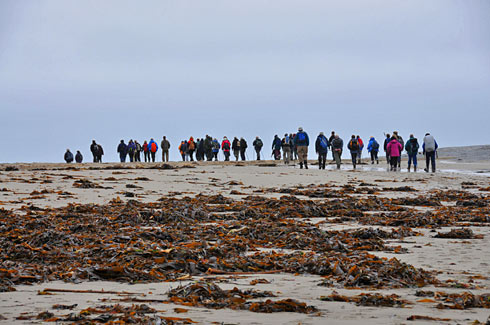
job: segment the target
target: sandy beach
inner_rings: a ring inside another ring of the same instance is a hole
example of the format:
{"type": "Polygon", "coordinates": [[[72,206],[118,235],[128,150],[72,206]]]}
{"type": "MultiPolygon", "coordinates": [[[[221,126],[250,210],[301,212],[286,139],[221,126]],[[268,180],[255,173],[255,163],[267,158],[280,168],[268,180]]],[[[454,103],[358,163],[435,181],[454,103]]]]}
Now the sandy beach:
{"type": "Polygon", "coordinates": [[[388,172],[386,162],[372,165],[365,162],[355,172],[348,163],[338,170],[332,165],[321,171],[312,163],[308,170],[271,161],[257,162],[215,162],[69,164],[0,164],[0,207],[2,223],[0,317],[2,323],[80,322],[135,321],[158,324],[210,323],[229,324],[390,324],[427,323],[475,324],[488,322],[490,302],[490,161],[465,161],[448,157],[438,160],[438,172],[388,172]],[[197,301],[175,294],[173,300],[168,290],[192,290],[191,284],[202,286],[206,284],[218,285],[224,295],[236,288],[242,293],[220,300],[215,296],[197,301]],[[83,235],[91,236],[93,245],[88,245],[83,235]],[[271,308],[272,302],[291,300],[271,308]],[[72,240],[73,250],[66,243],[72,240]],[[271,292],[269,296],[256,293],[271,292]]]}

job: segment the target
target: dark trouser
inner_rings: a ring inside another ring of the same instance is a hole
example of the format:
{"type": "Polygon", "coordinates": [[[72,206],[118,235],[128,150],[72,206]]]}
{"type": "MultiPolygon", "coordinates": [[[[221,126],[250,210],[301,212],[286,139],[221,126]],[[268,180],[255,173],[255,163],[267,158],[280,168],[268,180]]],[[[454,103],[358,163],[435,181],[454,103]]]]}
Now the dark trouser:
{"type": "Polygon", "coordinates": [[[130,153],[129,156],[130,162],[133,162],[134,160],[134,153],[130,153]]]}
{"type": "Polygon", "coordinates": [[[400,166],[401,168],[401,154],[398,158],[397,163],[399,168],[400,166]]]}
{"type": "Polygon", "coordinates": [[[240,152],[241,160],[244,161],[246,160],[245,154],[245,150],[240,150],[240,152]]]}
{"type": "Polygon", "coordinates": [[[134,158],[135,156],[135,161],[137,162],[141,162],[140,152],[138,152],[140,151],[136,152],[134,158]]]}
{"type": "Polygon", "coordinates": [[[435,160],[436,156],[436,152],[434,151],[430,152],[426,152],[426,170],[428,173],[429,169],[429,164],[431,164],[432,170],[432,172],[435,172],[436,170],[436,162],[435,160]]]}
{"type": "Polygon", "coordinates": [[[186,161],[186,154],[185,153],[181,153],[182,161],[186,161]]]}
{"type": "Polygon", "coordinates": [[[280,160],[281,156],[280,149],[274,149],[274,159],[276,160],[280,160]]]}
{"type": "Polygon", "coordinates": [[[398,158],[398,156],[396,157],[390,157],[390,160],[391,170],[395,170],[396,171],[398,163],[399,156],[398,158]]]}
{"type": "Polygon", "coordinates": [[[166,150],[162,150],[162,162],[168,162],[169,160],[169,152],[167,148],[166,150]]]}
{"type": "Polygon", "coordinates": [[[218,152],[213,152],[213,156],[216,161],[218,161],[218,152]]]}
{"type": "Polygon", "coordinates": [[[318,156],[319,165],[319,169],[325,169],[326,162],[326,158],[327,154],[326,152],[324,153],[319,153],[318,156]]]}
{"type": "Polygon", "coordinates": [[[126,158],[126,154],[120,154],[120,162],[125,162],[126,158]]]}
{"type": "Polygon", "coordinates": [[[150,160],[150,155],[149,151],[145,151],[147,152],[144,152],[144,158],[145,162],[149,162],[150,160]]]}
{"type": "Polygon", "coordinates": [[[389,165],[390,163],[390,157],[388,153],[386,153],[386,160],[389,165]]]}
{"type": "Polygon", "coordinates": [[[224,151],[223,152],[225,158],[225,161],[229,161],[230,153],[230,151],[228,150],[224,151]]]}
{"type": "Polygon", "coordinates": [[[210,150],[206,153],[206,157],[207,161],[212,161],[214,155],[213,154],[212,150],[210,150]]]}
{"type": "Polygon", "coordinates": [[[357,158],[357,152],[355,151],[351,151],[351,158],[353,166],[353,168],[356,168],[357,158]]]}
{"type": "Polygon", "coordinates": [[[152,162],[155,162],[155,152],[150,152],[151,156],[152,162]]]}
{"type": "Polygon", "coordinates": [[[337,169],[340,169],[341,161],[341,157],[342,151],[340,150],[335,150],[333,151],[334,157],[334,159],[336,163],[337,167],[337,169]]]}
{"type": "Polygon", "coordinates": [[[236,161],[238,161],[240,152],[238,149],[234,149],[236,150],[233,150],[233,153],[236,159],[236,161]]]}
{"type": "Polygon", "coordinates": [[[284,147],[283,150],[283,156],[285,164],[289,164],[289,162],[291,158],[291,148],[289,147],[284,147]]]}
{"type": "Polygon", "coordinates": [[[413,160],[413,163],[414,167],[417,167],[417,153],[412,153],[414,154],[409,154],[408,157],[408,168],[410,168],[413,160]]]}
{"type": "Polygon", "coordinates": [[[260,149],[255,149],[257,158],[257,160],[260,160],[260,149]]]}
{"type": "Polygon", "coordinates": [[[102,163],[102,155],[97,155],[96,157],[97,161],[95,162],[102,163]]]}
{"type": "Polygon", "coordinates": [[[93,154],[93,162],[95,163],[99,162],[97,160],[97,155],[93,154]]]}
{"type": "Polygon", "coordinates": [[[194,150],[189,150],[189,155],[190,161],[194,161],[193,154],[194,154],[194,150]]]}
{"type": "Polygon", "coordinates": [[[378,151],[373,150],[370,152],[371,158],[372,163],[374,163],[375,159],[378,163],[379,162],[378,159],[378,151]]]}

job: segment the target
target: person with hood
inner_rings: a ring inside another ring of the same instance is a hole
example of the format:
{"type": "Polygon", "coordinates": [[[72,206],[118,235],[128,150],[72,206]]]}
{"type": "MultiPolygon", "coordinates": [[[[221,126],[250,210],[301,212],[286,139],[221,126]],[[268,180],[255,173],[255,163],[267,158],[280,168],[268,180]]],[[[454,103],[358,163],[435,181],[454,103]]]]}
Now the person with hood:
{"type": "Polygon", "coordinates": [[[125,162],[127,154],[127,146],[124,142],[124,140],[121,140],[121,141],[117,148],[117,152],[119,153],[120,158],[120,162],[125,162]]]}
{"type": "Polygon", "coordinates": [[[127,146],[128,155],[129,155],[130,162],[133,162],[134,160],[135,153],[136,149],[136,146],[132,139],[130,139],[127,146]]]}
{"type": "Polygon", "coordinates": [[[142,148],[138,141],[136,140],[134,141],[136,148],[135,153],[134,158],[135,156],[135,161],[137,162],[141,162],[141,159],[140,154],[142,150],[142,148]]]}
{"type": "Polygon", "coordinates": [[[356,138],[359,145],[359,149],[357,154],[358,164],[360,164],[362,163],[361,159],[362,155],[362,151],[364,147],[364,145],[363,141],[360,137],[358,134],[356,138]]]}
{"type": "Polygon", "coordinates": [[[221,146],[225,159],[225,161],[229,161],[231,145],[230,141],[228,140],[226,136],[224,136],[222,141],[221,146]]]}
{"type": "Polygon", "coordinates": [[[69,149],[68,148],[64,155],[64,160],[67,162],[65,163],[69,163],[73,162],[73,155],[69,149]]]}
{"type": "Polygon", "coordinates": [[[146,140],[145,140],[142,147],[143,149],[144,154],[144,158],[145,162],[150,162],[150,153],[148,144],[146,140]]]}
{"type": "Polygon", "coordinates": [[[153,138],[151,138],[150,142],[148,144],[148,148],[151,156],[152,162],[155,162],[155,157],[156,153],[158,150],[158,146],[156,142],[155,142],[153,138]]]}
{"type": "Polygon", "coordinates": [[[272,144],[272,152],[275,160],[280,160],[281,158],[281,140],[278,136],[277,133],[274,137],[272,144]]]}
{"type": "MultiPolygon", "coordinates": [[[[402,150],[403,152],[404,145],[404,141],[402,137],[398,133],[398,131],[394,131],[393,134],[394,135],[396,135],[397,139],[397,140],[402,146],[402,150]]],[[[398,167],[400,170],[401,164],[401,153],[400,156],[398,158],[398,167]]]]}
{"type": "Polygon", "coordinates": [[[246,160],[246,150],[248,146],[246,141],[242,136],[240,139],[240,152],[241,160],[244,161],[246,160]]]}
{"type": "Polygon", "coordinates": [[[373,136],[371,136],[369,141],[367,149],[370,154],[371,160],[371,162],[373,165],[375,160],[378,165],[379,163],[378,156],[379,148],[379,144],[375,139],[373,136]]]}
{"type": "Polygon", "coordinates": [[[336,163],[337,167],[337,169],[340,169],[341,163],[341,159],[343,148],[343,140],[338,136],[340,135],[335,135],[335,137],[330,144],[331,144],[331,147],[334,154],[334,159],[336,163]]]}
{"type": "Polygon", "coordinates": [[[288,165],[291,158],[291,140],[288,134],[286,133],[284,136],[284,137],[281,142],[281,146],[283,153],[284,163],[288,165]]]}
{"type": "Polygon", "coordinates": [[[186,157],[188,150],[187,143],[184,139],[179,146],[178,148],[182,158],[182,161],[186,161],[186,157]]]}
{"type": "Polygon", "coordinates": [[[162,157],[162,162],[168,162],[169,160],[169,150],[171,146],[169,141],[167,140],[166,136],[163,136],[161,143],[162,157]]]}
{"type": "Polygon", "coordinates": [[[193,138],[192,135],[187,143],[188,151],[188,153],[190,161],[194,161],[193,156],[196,147],[196,143],[195,143],[193,138]]]}
{"type": "Polygon", "coordinates": [[[259,137],[260,136],[256,136],[256,138],[253,142],[253,146],[256,152],[257,160],[260,160],[260,156],[261,150],[263,146],[263,142],[262,141],[259,137]]]}
{"type": "Polygon", "coordinates": [[[400,156],[403,149],[403,147],[397,139],[398,137],[394,134],[391,139],[387,146],[387,153],[389,154],[390,158],[390,166],[391,166],[390,170],[392,171],[396,171],[397,169],[398,164],[398,160],[400,156]]]}
{"type": "Polygon", "coordinates": [[[390,159],[389,155],[387,151],[387,146],[390,141],[391,141],[391,137],[390,134],[386,134],[386,136],[384,142],[384,152],[385,150],[387,164],[390,164],[390,159]]]}
{"type": "Polygon", "coordinates": [[[330,136],[328,140],[329,146],[329,148],[332,152],[332,161],[335,161],[334,152],[331,147],[331,145],[333,141],[335,138],[335,131],[332,131],[330,136]]]}
{"type": "Polygon", "coordinates": [[[411,163],[413,162],[414,170],[415,173],[417,170],[417,157],[419,146],[418,140],[415,138],[413,134],[411,134],[409,139],[405,145],[405,150],[407,151],[408,159],[408,171],[410,172],[411,167],[411,163]]]}
{"type": "Polygon", "coordinates": [[[238,161],[240,152],[240,142],[237,137],[234,137],[234,139],[232,143],[232,147],[233,153],[236,159],[236,161],[238,161]]]}
{"type": "Polygon", "coordinates": [[[204,160],[204,140],[201,138],[197,140],[196,147],[196,159],[199,161],[204,160]]]}
{"type": "Polygon", "coordinates": [[[211,136],[207,135],[206,136],[204,142],[204,152],[206,156],[206,160],[208,161],[212,161],[213,157],[213,150],[212,152],[213,146],[213,139],[211,136]]]}
{"type": "Polygon", "coordinates": [[[350,151],[351,155],[352,165],[353,163],[353,168],[356,169],[357,161],[357,155],[359,151],[359,144],[357,139],[355,135],[352,135],[350,141],[349,141],[347,146],[350,151]]]}
{"type": "Polygon", "coordinates": [[[309,139],[308,134],[304,131],[302,127],[298,127],[298,132],[295,137],[294,143],[297,149],[298,157],[299,159],[300,169],[302,169],[304,164],[305,169],[308,169],[307,160],[308,153],[309,139]]]}
{"type": "Polygon", "coordinates": [[[329,143],[323,132],[320,132],[316,140],[315,145],[315,150],[318,155],[319,169],[325,169],[327,152],[328,152],[329,143]]]}
{"type": "Polygon", "coordinates": [[[219,142],[215,137],[212,142],[212,149],[213,159],[214,157],[215,161],[218,161],[218,157],[219,151],[221,147],[219,142]]]}
{"type": "Polygon", "coordinates": [[[95,163],[99,162],[98,159],[98,146],[95,140],[93,140],[91,146],[90,145],[90,150],[93,156],[93,162],[95,163]]]}
{"type": "Polygon", "coordinates": [[[430,133],[426,133],[426,134],[423,141],[423,154],[425,154],[426,158],[426,167],[423,171],[429,172],[429,165],[430,163],[432,168],[432,172],[436,172],[436,152],[438,148],[438,144],[434,138],[430,133]]]}
{"type": "Polygon", "coordinates": [[[75,161],[78,163],[82,163],[83,159],[83,157],[80,151],[78,149],[77,152],[75,156],[75,161]]]}

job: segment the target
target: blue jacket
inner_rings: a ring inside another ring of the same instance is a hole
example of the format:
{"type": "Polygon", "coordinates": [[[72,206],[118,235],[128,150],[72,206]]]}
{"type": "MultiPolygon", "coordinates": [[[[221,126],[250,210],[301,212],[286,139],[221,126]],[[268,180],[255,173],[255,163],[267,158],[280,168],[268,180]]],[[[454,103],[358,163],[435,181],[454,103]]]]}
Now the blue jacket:
{"type": "Polygon", "coordinates": [[[316,140],[315,147],[316,152],[319,154],[324,154],[328,152],[329,143],[327,138],[323,135],[319,135],[316,140]],[[322,141],[323,140],[326,145],[325,147],[322,147],[321,143],[322,141]]]}
{"type": "Polygon", "coordinates": [[[309,146],[309,138],[307,133],[303,131],[297,133],[294,139],[294,142],[295,146],[309,146]],[[299,141],[299,137],[303,134],[305,138],[305,141],[299,141]]]}
{"type": "Polygon", "coordinates": [[[212,145],[212,152],[215,153],[219,152],[220,148],[220,144],[217,140],[213,140],[212,145]]]}
{"type": "Polygon", "coordinates": [[[152,143],[155,143],[156,147],[155,153],[156,152],[158,151],[158,147],[157,143],[153,140],[149,140],[151,141],[148,143],[148,151],[151,152],[152,143]]]}
{"type": "Polygon", "coordinates": [[[282,146],[282,143],[280,138],[279,137],[275,137],[272,144],[272,150],[280,150],[282,146]]]}
{"type": "Polygon", "coordinates": [[[127,153],[127,145],[123,142],[118,145],[117,151],[120,155],[121,156],[125,156],[127,153]]]}
{"type": "Polygon", "coordinates": [[[378,152],[379,150],[379,143],[374,139],[376,138],[371,138],[368,144],[367,150],[369,151],[367,152],[372,152],[370,151],[374,150],[374,152],[378,152]],[[373,147],[375,143],[378,144],[376,149],[374,148],[373,147]]]}

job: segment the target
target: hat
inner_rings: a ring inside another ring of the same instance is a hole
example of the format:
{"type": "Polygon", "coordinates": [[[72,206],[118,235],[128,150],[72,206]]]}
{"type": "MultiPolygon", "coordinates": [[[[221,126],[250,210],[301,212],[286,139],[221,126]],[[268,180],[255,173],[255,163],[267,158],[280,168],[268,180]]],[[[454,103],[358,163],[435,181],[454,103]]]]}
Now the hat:
{"type": "Polygon", "coordinates": [[[320,132],[320,136],[321,134],[323,137],[324,133],[325,132],[320,132]]]}
{"type": "Polygon", "coordinates": [[[303,131],[303,128],[302,127],[298,127],[298,131],[301,131],[299,132],[303,131]]]}

